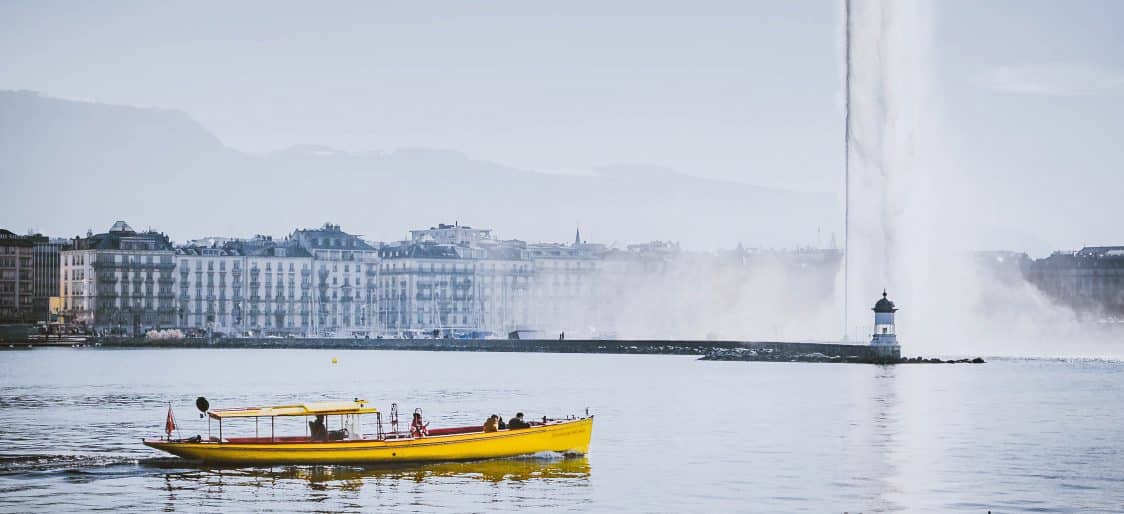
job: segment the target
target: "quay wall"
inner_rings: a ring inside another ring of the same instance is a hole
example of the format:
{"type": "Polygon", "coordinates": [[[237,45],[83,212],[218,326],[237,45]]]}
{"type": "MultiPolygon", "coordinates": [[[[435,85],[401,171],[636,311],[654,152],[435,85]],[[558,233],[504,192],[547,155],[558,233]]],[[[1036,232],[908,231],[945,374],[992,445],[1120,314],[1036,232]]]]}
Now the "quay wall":
{"type": "Polygon", "coordinates": [[[156,341],[126,338],[92,338],[86,343],[109,347],[220,348],[301,349],[353,349],[431,351],[569,353],[704,355],[716,352],[751,352],[778,360],[811,354],[818,354],[850,360],[868,361],[885,358],[877,348],[866,345],[853,345],[813,342],[666,340],[566,340],[544,339],[511,340],[491,339],[361,339],[315,338],[282,339],[272,338],[223,338],[210,342],[206,339],[189,339],[156,341]]]}

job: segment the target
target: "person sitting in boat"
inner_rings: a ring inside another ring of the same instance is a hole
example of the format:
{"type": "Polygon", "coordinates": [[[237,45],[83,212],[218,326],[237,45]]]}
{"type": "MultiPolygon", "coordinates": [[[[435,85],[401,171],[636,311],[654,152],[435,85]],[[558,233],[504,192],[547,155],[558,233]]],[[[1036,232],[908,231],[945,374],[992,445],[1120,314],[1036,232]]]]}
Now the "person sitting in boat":
{"type": "Polygon", "coordinates": [[[507,424],[507,429],[515,429],[530,428],[531,425],[524,420],[524,414],[520,411],[516,416],[510,419],[507,424]]]}
{"type": "Polygon", "coordinates": [[[315,441],[324,441],[328,439],[328,432],[325,423],[325,419],[324,415],[316,415],[315,420],[310,422],[309,423],[311,439],[315,441]]]}
{"type": "Polygon", "coordinates": [[[507,429],[507,425],[503,419],[503,416],[498,414],[494,414],[498,421],[497,425],[499,430],[503,430],[507,429]]]}
{"type": "Polygon", "coordinates": [[[498,419],[496,415],[491,415],[485,422],[483,425],[483,432],[487,433],[492,432],[496,432],[497,430],[498,419]]]}
{"type": "Polygon", "coordinates": [[[331,441],[335,441],[348,439],[349,435],[349,432],[347,428],[342,428],[338,430],[329,430],[327,433],[327,440],[331,441]]]}
{"type": "Polygon", "coordinates": [[[411,424],[411,436],[419,438],[428,436],[427,423],[423,423],[421,412],[414,412],[411,424]]]}

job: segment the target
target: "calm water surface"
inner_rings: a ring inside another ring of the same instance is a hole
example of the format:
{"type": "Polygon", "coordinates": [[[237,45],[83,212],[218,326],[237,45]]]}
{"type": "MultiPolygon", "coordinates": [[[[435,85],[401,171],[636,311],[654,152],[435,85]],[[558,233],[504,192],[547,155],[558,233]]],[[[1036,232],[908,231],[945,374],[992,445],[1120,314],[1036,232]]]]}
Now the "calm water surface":
{"type": "Polygon", "coordinates": [[[995,360],[985,365],[916,365],[884,367],[862,365],[702,362],[689,357],[531,354],[281,350],[169,350],[41,349],[0,352],[0,510],[10,512],[104,510],[219,512],[254,511],[496,511],[520,508],[581,511],[930,512],[1124,512],[1124,364],[1118,361],[995,360]],[[206,420],[199,419],[192,402],[203,394],[218,408],[362,396],[386,411],[397,400],[405,412],[421,406],[435,426],[481,423],[489,413],[561,416],[589,411],[597,415],[590,454],[583,458],[532,458],[394,468],[276,466],[269,468],[211,469],[190,466],[140,445],[140,438],[160,435],[168,402],[173,402],[184,436],[206,433],[206,420]]]}

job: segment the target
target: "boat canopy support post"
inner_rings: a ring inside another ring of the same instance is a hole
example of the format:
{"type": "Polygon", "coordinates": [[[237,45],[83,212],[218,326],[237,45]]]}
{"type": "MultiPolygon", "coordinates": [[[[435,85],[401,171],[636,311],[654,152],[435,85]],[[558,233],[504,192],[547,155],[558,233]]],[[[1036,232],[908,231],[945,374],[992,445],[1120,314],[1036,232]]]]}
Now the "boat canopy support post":
{"type": "Polygon", "coordinates": [[[222,419],[220,417],[219,422],[219,442],[220,444],[224,441],[223,440],[222,419]]]}
{"type": "Polygon", "coordinates": [[[255,418],[255,439],[260,437],[259,434],[259,419],[256,415],[255,418]]]}
{"type": "Polygon", "coordinates": [[[272,443],[275,439],[275,417],[271,417],[271,441],[272,443]]]}

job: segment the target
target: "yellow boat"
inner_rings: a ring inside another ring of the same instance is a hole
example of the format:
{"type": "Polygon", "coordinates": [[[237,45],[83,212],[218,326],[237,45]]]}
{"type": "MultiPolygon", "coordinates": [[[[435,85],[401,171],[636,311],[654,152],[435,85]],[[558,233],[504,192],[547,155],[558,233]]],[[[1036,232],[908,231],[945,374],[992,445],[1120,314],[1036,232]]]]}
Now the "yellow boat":
{"type": "Polygon", "coordinates": [[[185,458],[213,464],[253,465],[262,464],[374,464],[471,460],[516,456],[547,452],[584,454],[588,452],[592,428],[593,416],[575,417],[558,420],[546,419],[530,422],[531,427],[484,432],[482,425],[459,427],[397,431],[397,412],[392,412],[391,431],[384,431],[381,413],[365,401],[358,400],[341,402],[315,402],[290,405],[214,410],[207,411],[209,431],[211,420],[218,420],[218,436],[199,437],[188,439],[145,439],[144,445],[185,458]],[[300,436],[279,436],[274,433],[277,417],[312,417],[323,416],[329,426],[334,425],[342,428],[314,438],[311,434],[300,436]],[[223,420],[254,418],[255,437],[223,437],[223,420]],[[363,434],[362,416],[376,416],[375,434],[363,434]],[[268,420],[269,436],[260,436],[262,420],[268,420]],[[339,416],[338,423],[332,423],[333,416],[339,416]]]}

